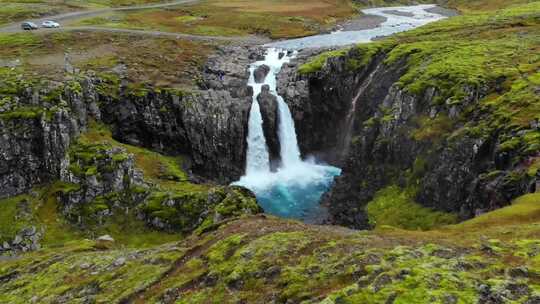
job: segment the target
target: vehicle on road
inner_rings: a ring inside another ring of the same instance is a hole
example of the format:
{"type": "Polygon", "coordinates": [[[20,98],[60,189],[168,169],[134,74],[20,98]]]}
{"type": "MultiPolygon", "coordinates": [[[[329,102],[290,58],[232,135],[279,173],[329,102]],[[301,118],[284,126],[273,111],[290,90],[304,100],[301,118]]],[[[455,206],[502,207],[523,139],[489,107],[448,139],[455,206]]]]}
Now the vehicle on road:
{"type": "Polygon", "coordinates": [[[21,28],[24,30],[37,30],[39,27],[35,24],[31,22],[24,22],[21,24],[21,28]]]}
{"type": "Polygon", "coordinates": [[[42,22],[42,27],[45,28],[59,28],[60,26],[60,24],[54,21],[49,20],[42,22]]]}

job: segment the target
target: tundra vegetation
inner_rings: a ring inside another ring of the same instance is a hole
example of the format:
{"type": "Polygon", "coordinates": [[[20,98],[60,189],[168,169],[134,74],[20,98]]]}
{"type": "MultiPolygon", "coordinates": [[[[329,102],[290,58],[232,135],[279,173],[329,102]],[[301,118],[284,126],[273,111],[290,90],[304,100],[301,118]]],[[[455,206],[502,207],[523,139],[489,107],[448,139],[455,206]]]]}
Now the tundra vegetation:
{"type": "MultiPolygon", "coordinates": [[[[169,155],[116,140],[111,131],[114,126],[90,119],[66,151],[70,166],[66,168],[69,180],[49,180],[25,193],[0,200],[0,246],[12,241],[31,226],[42,236],[38,250],[0,258],[0,303],[362,303],[512,303],[531,304],[540,302],[540,193],[520,195],[507,206],[460,223],[456,214],[434,210],[416,203],[417,175],[425,168],[425,160],[418,158],[406,182],[385,186],[365,207],[373,231],[358,231],[336,226],[315,226],[262,214],[253,195],[242,188],[218,186],[191,180],[186,157],[169,155]],[[81,199],[89,190],[118,173],[122,188],[73,207],[66,200],[81,199]],[[115,242],[96,239],[108,233],[115,242]]],[[[540,1],[472,1],[450,0],[447,4],[465,13],[391,38],[317,55],[299,68],[299,75],[314,75],[322,70],[330,58],[343,57],[350,72],[362,70],[375,55],[384,54],[387,65],[403,62],[407,70],[399,80],[400,88],[419,95],[432,86],[441,92],[435,103],[460,102],[464,86],[494,84],[498,87],[467,112],[481,111],[481,119],[454,122],[447,116],[414,118],[417,128],[409,135],[414,141],[432,143],[466,132],[477,136],[495,129],[510,135],[501,142],[502,148],[531,158],[520,166],[530,176],[538,176],[540,141],[538,128],[530,133],[530,121],[540,121],[540,1]]],[[[102,99],[115,103],[121,95],[144,98],[150,90],[173,93],[180,97],[198,84],[202,66],[217,45],[180,39],[143,37],[101,32],[65,32],[41,34],[0,34],[0,125],[26,139],[33,125],[44,125],[57,121],[65,109],[66,95],[83,94],[84,75],[100,79],[97,90],[102,99]],[[31,88],[38,88],[45,103],[38,105],[19,104],[19,99],[31,88]],[[73,73],[65,74],[64,50],[70,49],[73,73]]],[[[261,34],[275,39],[312,34],[353,14],[352,7],[397,3],[388,1],[236,1],[204,1],[187,7],[124,13],[83,20],[80,24],[175,31],[204,35],[238,35],[261,34]]],[[[42,1],[1,1],[0,23],[61,11],[148,3],[156,1],[42,1]]],[[[389,114],[378,119],[393,119],[389,114]]],[[[161,111],[171,111],[168,104],[161,111]]],[[[366,125],[379,123],[371,119],[366,125]]]]}

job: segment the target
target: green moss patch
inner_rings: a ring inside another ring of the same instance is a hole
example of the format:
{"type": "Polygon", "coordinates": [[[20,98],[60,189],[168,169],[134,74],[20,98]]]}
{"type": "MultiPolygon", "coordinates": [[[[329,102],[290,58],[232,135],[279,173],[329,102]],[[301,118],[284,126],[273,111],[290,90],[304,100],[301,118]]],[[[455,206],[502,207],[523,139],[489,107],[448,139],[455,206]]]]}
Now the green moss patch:
{"type": "Polygon", "coordinates": [[[457,216],[455,215],[432,210],[420,205],[413,200],[414,195],[414,191],[401,189],[396,186],[390,186],[378,192],[373,199],[367,204],[366,209],[369,219],[370,224],[375,227],[388,226],[392,226],[407,229],[415,230],[417,229],[426,230],[441,226],[452,224],[457,222],[457,216]]]}
{"type": "Polygon", "coordinates": [[[382,42],[365,44],[360,44],[349,49],[344,49],[327,52],[325,52],[313,58],[309,61],[298,68],[298,73],[305,75],[314,73],[320,71],[330,58],[343,58],[346,62],[346,67],[349,72],[359,71],[370,63],[374,55],[389,49],[393,47],[393,43],[386,41],[382,42]]]}

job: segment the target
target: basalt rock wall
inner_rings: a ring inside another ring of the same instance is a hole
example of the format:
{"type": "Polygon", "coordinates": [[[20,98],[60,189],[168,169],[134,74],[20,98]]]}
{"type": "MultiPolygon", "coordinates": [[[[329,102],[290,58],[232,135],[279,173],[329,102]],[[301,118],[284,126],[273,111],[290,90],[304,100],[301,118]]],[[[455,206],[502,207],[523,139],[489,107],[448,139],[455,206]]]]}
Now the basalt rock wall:
{"type": "MultiPolygon", "coordinates": [[[[297,72],[311,54],[300,56],[283,69],[279,77],[280,93],[291,108],[295,121],[299,140],[303,155],[322,153],[319,158],[342,165],[343,174],[337,178],[334,186],[322,200],[330,209],[329,222],[357,228],[369,228],[365,207],[377,191],[387,186],[395,184],[416,190],[416,201],[428,207],[443,211],[457,213],[463,218],[469,218],[477,214],[504,206],[517,196],[535,190],[537,177],[526,173],[525,163],[535,155],[503,152],[500,146],[501,131],[496,129],[476,135],[466,131],[466,125],[482,119],[487,113],[469,111],[496,88],[490,83],[475,87],[465,85],[462,89],[465,93],[457,103],[443,103],[435,102],[440,91],[439,87],[430,87],[421,94],[414,94],[402,88],[398,80],[407,70],[407,57],[387,64],[387,50],[377,52],[360,68],[350,69],[350,59],[359,57],[354,48],[347,53],[329,58],[319,71],[307,74],[297,72]],[[444,130],[432,137],[428,131],[425,121],[432,122],[444,130]],[[354,118],[349,127],[344,123],[349,115],[354,118]]],[[[530,130],[521,132],[537,132],[537,127],[533,123],[530,130]]]]}

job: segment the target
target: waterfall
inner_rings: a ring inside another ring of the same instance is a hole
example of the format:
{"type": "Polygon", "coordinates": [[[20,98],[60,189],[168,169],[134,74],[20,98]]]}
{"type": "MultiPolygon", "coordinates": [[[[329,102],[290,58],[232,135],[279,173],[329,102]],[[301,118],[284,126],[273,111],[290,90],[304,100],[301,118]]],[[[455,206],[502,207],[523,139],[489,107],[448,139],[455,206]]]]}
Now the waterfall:
{"type": "Polygon", "coordinates": [[[246,167],[246,177],[255,174],[261,174],[270,172],[270,167],[269,154],[263,130],[263,122],[259,104],[257,98],[262,90],[262,86],[267,85],[270,87],[270,92],[278,98],[279,122],[279,138],[281,145],[281,155],[283,164],[291,164],[300,162],[300,152],[298,147],[294,125],[290,111],[282,97],[277,94],[277,76],[283,64],[289,61],[291,57],[284,52],[273,48],[268,50],[265,60],[256,62],[250,66],[250,77],[248,83],[249,86],[253,87],[253,99],[249,119],[247,144],[248,144],[246,167]],[[262,83],[256,83],[254,73],[257,67],[264,64],[270,67],[270,71],[262,83]]]}
{"type": "Polygon", "coordinates": [[[350,149],[351,142],[353,130],[354,130],[355,116],[356,111],[358,102],[360,98],[368,87],[373,81],[375,76],[383,65],[378,62],[376,67],[363,82],[359,88],[357,92],[351,103],[351,106],[347,115],[345,122],[344,132],[340,142],[341,156],[344,160],[348,156],[350,149]]]}
{"type": "Polygon", "coordinates": [[[252,104],[249,117],[248,128],[248,135],[247,140],[248,146],[246,160],[246,174],[249,175],[260,173],[266,173],[270,172],[269,154],[266,141],[263,130],[263,121],[257,97],[261,91],[262,85],[255,83],[254,72],[258,64],[256,63],[250,67],[250,73],[251,75],[248,82],[248,85],[252,86],[254,91],[252,104]]]}
{"type": "MultiPolygon", "coordinates": [[[[368,42],[375,38],[412,29],[446,17],[428,11],[434,5],[421,5],[412,7],[374,8],[362,12],[383,17],[387,20],[377,28],[355,31],[340,31],[332,33],[276,42],[267,45],[268,49],[264,60],[253,63],[250,68],[251,73],[249,84],[254,90],[253,102],[250,114],[247,140],[248,146],[246,164],[246,174],[233,184],[244,186],[254,192],[265,212],[284,217],[301,219],[308,222],[317,222],[325,216],[325,210],[319,203],[322,194],[328,190],[336,176],[341,174],[341,169],[318,163],[314,158],[302,160],[297,140],[294,122],[290,110],[284,100],[277,93],[277,76],[282,66],[291,59],[290,53],[276,48],[284,48],[295,50],[311,47],[318,47],[348,45],[352,43],[368,42]],[[269,164],[269,154],[263,130],[263,122],[259,104],[257,100],[263,85],[269,85],[270,93],[277,97],[278,107],[278,137],[281,149],[280,154],[281,162],[276,172],[271,172],[269,164]],[[262,85],[255,83],[254,71],[262,64],[269,66],[270,70],[262,85]],[[388,10],[397,10],[406,14],[391,14],[388,10]]],[[[361,106],[364,93],[369,83],[375,81],[374,76],[381,65],[379,64],[359,89],[352,102],[348,114],[341,126],[345,134],[340,140],[339,146],[345,155],[349,152],[354,123],[355,111],[361,106]]]]}
{"type": "Polygon", "coordinates": [[[279,125],[278,128],[279,139],[281,146],[280,157],[281,155],[281,164],[283,168],[285,168],[299,164],[301,162],[301,158],[300,151],[298,145],[294,123],[291,113],[287,104],[286,104],[281,96],[278,96],[279,125]]]}
{"type": "Polygon", "coordinates": [[[296,134],[294,121],[289,108],[281,96],[277,95],[277,76],[283,64],[287,63],[295,54],[289,55],[287,51],[271,48],[267,52],[264,60],[253,63],[250,68],[250,76],[248,84],[253,87],[254,94],[249,118],[247,142],[246,174],[238,181],[232,184],[240,185],[250,189],[255,193],[264,210],[269,213],[285,217],[302,219],[306,221],[315,222],[325,215],[325,210],[319,203],[322,194],[327,191],[335,176],[342,172],[339,168],[318,164],[313,158],[306,161],[302,160],[296,134]],[[270,93],[277,97],[278,109],[278,137],[281,149],[280,154],[281,162],[277,172],[271,172],[269,164],[269,154],[263,130],[263,122],[257,97],[261,93],[263,85],[268,85],[270,93]],[[256,83],[254,74],[257,68],[264,64],[271,68],[263,83],[256,83]]]}

